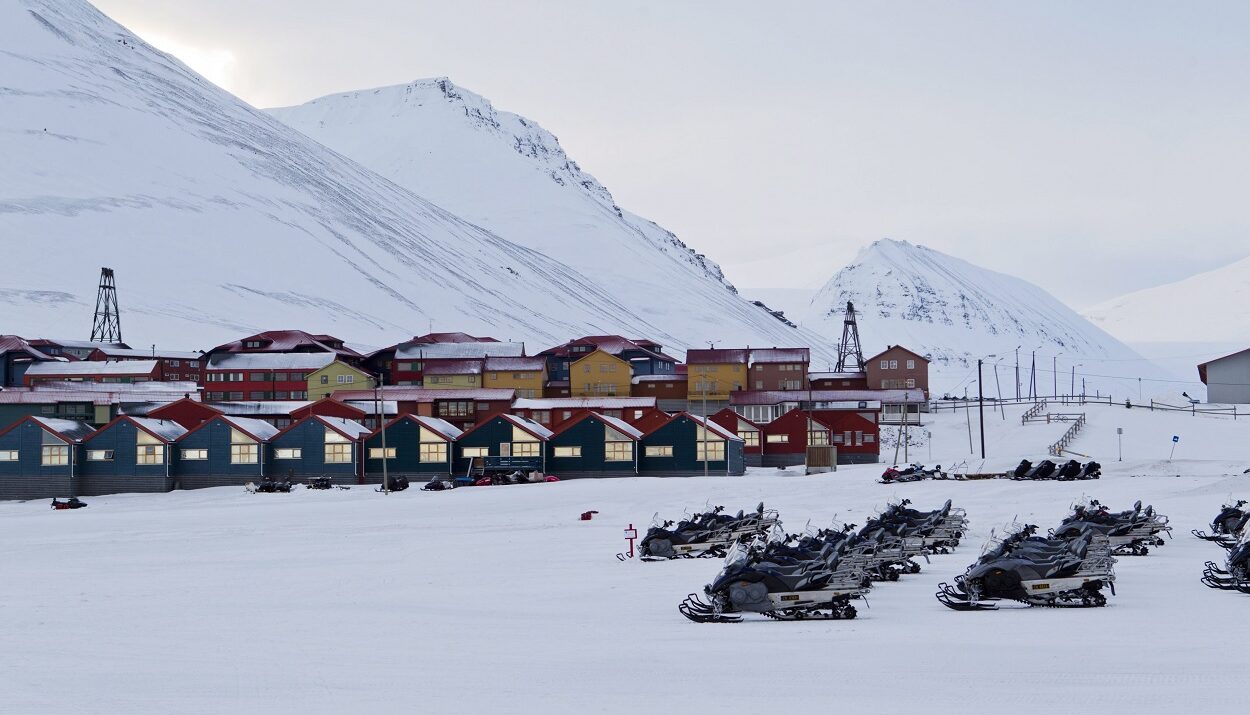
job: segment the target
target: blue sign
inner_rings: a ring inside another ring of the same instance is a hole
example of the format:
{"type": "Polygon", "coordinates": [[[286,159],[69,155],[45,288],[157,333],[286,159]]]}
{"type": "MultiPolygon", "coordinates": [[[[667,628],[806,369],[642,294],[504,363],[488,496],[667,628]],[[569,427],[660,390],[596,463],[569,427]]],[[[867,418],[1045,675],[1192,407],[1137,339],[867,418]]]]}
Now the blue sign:
{"type": "Polygon", "coordinates": [[[1173,443],[1178,443],[1181,437],[1174,435],[1172,438],[1173,443]]]}

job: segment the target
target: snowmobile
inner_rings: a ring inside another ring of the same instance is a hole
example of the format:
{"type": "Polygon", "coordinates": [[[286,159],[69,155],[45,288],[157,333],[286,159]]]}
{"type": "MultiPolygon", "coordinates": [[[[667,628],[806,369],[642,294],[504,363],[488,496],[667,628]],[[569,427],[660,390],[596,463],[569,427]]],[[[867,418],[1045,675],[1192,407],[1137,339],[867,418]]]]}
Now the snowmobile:
{"type": "Polygon", "coordinates": [[[1161,546],[1165,543],[1158,534],[1171,532],[1167,517],[1154,512],[1153,507],[1148,505],[1143,511],[1141,501],[1135,502],[1134,509],[1114,514],[1096,500],[1091,500],[1088,505],[1075,505],[1073,514],[1065,518],[1060,526],[1049,533],[1052,538],[1067,539],[1077,538],[1087,531],[1106,536],[1114,553],[1121,555],[1148,555],[1150,546],[1161,546]]]}
{"type": "Polygon", "coordinates": [[[1201,582],[1209,587],[1222,590],[1236,590],[1250,594],[1250,528],[1246,527],[1250,519],[1250,514],[1242,517],[1237,527],[1239,535],[1236,542],[1230,547],[1224,568],[1218,568],[1213,561],[1206,562],[1201,582]]]}
{"type": "Polygon", "coordinates": [[[1032,462],[1024,458],[1017,467],[1010,473],[1006,475],[1009,478],[1018,480],[1020,479],[1024,479],[1026,474],[1033,468],[1032,462]]]}
{"type": "Polygon", "coordinates": [[[250,493],[289,493],[292,489],[292,483],[288,480],[279,481],[270,479],[265,479],[255,484],[249,482],[245,487],[250,493]]]}
{"type": "Polygon", "coordinates": [[[1054,462],[1050,460],[1043,460],[1025,473],[1021,479],[1026,480],[1045,480],[1053,478],[1057,468],[1054,462]]]}
{"type": "Polygon", "coordinates": [[[902,483],[918,481],[926,479],[944,479],[948,476],[941,470],[941,464],[932,469],[926,469],[920,464],[912,464],[900,470],[896,465],[884,471],[881,483],[902,483]]]}
{"type": "Polygon", "coordinates": [[[56,510],[78,509],[88,506],[85,502],[81,501],[78,497],[71,497],[63,501],[53,497],[51,504],[51,509],[56,510]]]}
{"type": "Polygon", "coordinates": [[[693,516],[674,525],[672,521],[657,522],[653,519],[653,524],[639,544],[639,554],[643,561],[654,561],[678,558],[721,558],[727,555],[729,547],[734,543],[768,533],[778,522],[777,513],[772,510],[766,511],[760,502],[756,511],[749,514],[740,511],[733,517],[722,514],[723,506],[718,506],[707,512],[693,516]]]}
{"type": "Polygon", "coordinates": [[[882,514],[867,521],[860,532],[860,536],[868,536],[878,529],[883,529],[889,534],[902,538],[911,537],[920,538],[923,549],[931,553],[947,553],[958,545],[968,522],[962,509],[953,508],[949,499],[941,509],[928,512],[923,512],[908,508],[910,500],[905,499],[897,504],[890,505],[882,514]]]}
{"type": "Polygon", "coordinates": [[[854,619],[858,611],[849,603],[869,590],[863,583],[863,560],[837,554],[830,546],[805,560],[766,552],[757,560],[752,559],[747,549],[735,548],[717,578],[703,589],[707,602],[692,592],[677,608],[689,620],[701,623],[740,622],[744,613],[757,613],[777,621],[854,619]]]}
{"type": "Polygon", "coordinates": [[[1211,534],[1193,529],[1191,533],[1198,538],[1217,543],[1226,548],[1230,548],[1236,544],[1238,539],[1238,525],[1242,523],[1247,513],[1243,508],[1246,504],[1246,500],[1239,500],[1232,504],[1224,504],[1220,512],[1211,522],[1211,534]]]}
{"type": "Polygon", "coordinates": [[[451,480],[432,480],[422,487],[422,490],[429,491],[438,491],[454,489],[457,486],[455,482],[451,480]]]}
{"type": "Polygon", "coordinates": [[[391,491],[392,492],[403,491],[409,488],[410,484],[408,477],[398,476],[391,476],[386,481],[386,486],[380,485],[375,490],[379,492],[391,491]]]}
{"type": "Polygon", "coordinates": [[[989,544],[981,558],[951,585],[942,582],[934,596],[948,608],[961,611],[996,610],[1001,600],[1012,600],[1031,606],[1068,607],[1101,607],[1107,603],[1101,591],[1105,585],[1114,593],[1113,559],[1093,547],[1095,536],[1087,532],[1078,540],[1067,541],[1038,538],[1032,535],[1037,527],[1030,525],[998,542],[989,544]]]}
{"type": "Polygon", "coordinates": [[[1081,472],[1081,464],[1076,460],[1069,460],[1058,467],[1054,473],[1053,478],[1057,480],[1065,481],[1075,479],[1081,472]]]}

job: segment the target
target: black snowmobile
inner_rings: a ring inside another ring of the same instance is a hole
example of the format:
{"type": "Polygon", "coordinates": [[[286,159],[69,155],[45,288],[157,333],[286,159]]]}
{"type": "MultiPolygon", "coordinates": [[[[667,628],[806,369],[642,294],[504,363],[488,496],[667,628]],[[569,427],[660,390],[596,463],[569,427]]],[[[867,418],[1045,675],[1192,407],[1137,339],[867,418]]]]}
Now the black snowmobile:
{"type": "Polygon", "coordinates": [[[255,485],[254,492],[263,493],[289,493],[292,489],[292,483],[285,479],[280,481],[271,479],[264,479],[255,485]]]}
{"type": "Polygon", "coordinates": [[[1229,550],[1224,568],[1218,568],[1213,561],[1206,562],[1202,582],[1209,587],[1222,590],[1235,590],[1250,594],[1250,528],[1247,528],[1247,521],[1250,521],[1250,514],[1243,517],[1239,525],[1242,536],[1229,550]]]}
{"type": "Polygon", "coordinates": [[[1214,542],[1229,549],[1237,543],[1239,530],[1237,526],[1241,523],[1248,512],[1242,508],[1246,505],[1246,500],[1239,500],[1232,504],[1225,504],[1211,523],[1211,533],[1195,530],[1190,531],[1195,536],[1201,539],[1214,542]]]}
{"type": "Polygon", "coordinates": [[[1070,542],[1032,536],[1037,527],[1029,525],[988,549],[962,576],[956,578],[954,586],[942,582],[934,597],[950,609],[963,611],[995,610],[1001,600],[1011,600],[1030,606],[1069,607],[1099,607],[1107,604],[1101,589],[1108,585],[1114,594],[1114,575],[1111,568],[1112,560],[1104,552],[1092,554],[1092,536],[1088,533],[1070,542]]]}
{"type": "Polygon", "coordinates": [[[723,558],[734,543],[768,533],[778,522],[776,511],[766,511],[762,502],[753,513],[738,512],[735,517],[722,514],[723,506],[718,506],[707,512],[695,515],[674,525],[673,521],[666,521],[652,526],[639,544],[639,557],[645,561],[654,561],[681,558],[723,558]]]}
{"type": "Polygon", "coordinates": [[[62,501],[54,497],[51,503],[51,509],[56,510],[69,510],[83,508],[89,505],[75,496],[62,501]]]}
{"type": "Polygon", "coordinates": [[[387,478],[386,489],[381,484],[377,487],[376,491],[382,492],[387,491],[403,491],[409,488],[410,485],[408,477],[398,476],[392,476],[387,478]]]}
{"type": "Polygon", "coordinates": [[[432,480],[422,487],[422,490],[429,491],[439,491],[455,489],[457,485],[453,480],[432,480]]]}
{"type": "Polygon", "coordinates": [[[775,620],[833,620],[854,618],[858,612],[849,602],[867,592],[863,577],[862,561],[856,557],[840,555],[832,545],[813,553],[784,553],[770,549],[753,559],[747,549],[737,547],[716,579],[704,589],[707,601],[692,593],[677,608],[686,618],[699,623],[741,622],[743,613],[757,613],[775,620]]]}
{"type": "Polygon", "coordinates": [[[1076,538],[1089,531],[1107,538],[1114,553],[1120,555],[1148,555],[1150,546],[1161,546],[1165,543],[1160,534],[1166,532],[1170,536],[1171,529],[1166,516],[1155,513],[1152,506],[1142,507],[1140,500],[1136,502],[1133,509],[1116,513],[1111,512],[1096,500],[1092,500],[1088,505],[1075,505],[1073,514],[1064,519],[1061,526],[1051,531],[1051,538],[1068,539],[1076,538]]]}

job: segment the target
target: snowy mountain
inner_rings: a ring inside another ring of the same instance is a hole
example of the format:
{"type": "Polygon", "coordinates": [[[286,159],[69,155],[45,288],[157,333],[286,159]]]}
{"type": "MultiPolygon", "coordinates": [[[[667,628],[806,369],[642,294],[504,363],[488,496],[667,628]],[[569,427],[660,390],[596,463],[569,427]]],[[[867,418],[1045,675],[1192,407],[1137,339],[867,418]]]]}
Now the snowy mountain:
{"type": "MultiPolygon", "coordinates": [[[[298,106],[268,110],[272,115],[308,136],[464,218],[503,237],[568,264],[599,281],[649,319],[663,325],[693,310],[677,336],[688,341],[715,340],[715,332],[699,328],[704,325],[717,326],[725,320],[716,314],[730,312],[754,324],[765,312],[754,306],[747,308],[714,262],[691,249],[670,232],[619,207],[608,189],[569,158],[555,136],[527,118],[496,109],[488,100],[442,77],[399,85],[326,96],[298,106]]],[[[796,342],[796,331],[779,324],[740,344],[780,344],[796,342]]],[[[820,341],[807,334],[800,341],[820,341]]]]}
{"type": "Polygon", "coordinates": [[[1226,266],[1172,283],[1130,293],[1097,305],[1084,313],[1092,322],[1123,340],[1133,342],[1180,343],[1220,343],[1228,341],[1250,341],[1250,256],[1226,266]]]}
{"type": "Polygon", "coordinates": [[[814,297],[804,323],[835,341],[841,336],[845,304],[851,300],[860,314],[858,323],[865,353],[869,355],[885,348],[887,344],[899,344],[932,357],[938,378],[934,391],[960,389],[975,372],[975,360],[991,355],[1014,369],[1015,351],[1019,345],[1021,363],[1026,372],[1032,351],[1038,351],[1038,394],[1050,394],[1056,381],[1064,394],[1070,387],[1072,366],[1078,362],[1077,377],[1088,375],[1092,384],[1111,386],[1120,394],[1130,382],[1136,392],[1135,376],[1152,377],[1159,371],[1125,345],[1093,325],[1039,287],[1018,278],[991,271],[922,246],[888,239],[869,244],[850,264],[839,271],[814,297]],[[1125,376],[1123,380],[1106,379],[1107,375],[1125,376]],[[1058,380],[1053,374],[1058,357],[1058,380]]]}
{"type": "MultiPolygon", "coordinates": [[[[372,172],[219,89],[80,0],[21,0],[0,4],[0,73],[5,110],[0,113],[0,232],[7,252],[0,266],[2,333],[86,337],[99,266],[116,268],[127,340],[198,348],[265,328],[302,328],[376,346],[439,327],[547,345],[580,334],[622,333],[653,338],[677,349],[709,339],[758,345],[801,342],[795,331],[736,296],[710,264],[661,231],[633,218],[650,249],[666,251],[684,273],[669,271],[663,284],[623,285],[569,266],[568,255],[550,256],[502,237],[372,172]]],[[[599,200],[600,213],[613,213],[609,194],[571,164],[557,177],[599,200]]],[[[656,260],[640,247],[626,253],[606,253],[605,261],[656,260]]],[[[499,188],[490,175],[475,174],[475,190],[485,193],[499,188]]],[[[535,128],[530,152],[541,153],[549,137],[535,128]]],[[[586,222],[603,220],[587,209],[586,222]]]]}

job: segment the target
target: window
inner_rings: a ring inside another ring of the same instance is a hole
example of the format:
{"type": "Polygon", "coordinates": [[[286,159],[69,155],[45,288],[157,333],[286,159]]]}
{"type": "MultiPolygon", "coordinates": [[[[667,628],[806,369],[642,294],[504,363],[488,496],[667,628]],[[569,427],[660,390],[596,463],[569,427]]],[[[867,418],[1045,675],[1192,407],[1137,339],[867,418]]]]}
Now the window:
{"type": "Polygon", "coordinates": [[[887,360],[881,360],[880,363],[880,369],[885,370],[889,369],[889,361],[887,360]]]}
{"type": "Polygon", "coordinates": [[[868,433],[863,435],[863,442],[866,444],[871,444],[875,442],[875,434],[868,433]]]}
{"type": "Polygon", "coordinates": [[[554,456],[560,458],[581,457],[582,453],[581,447],[577,446],[558,446],[554,448],[554,456]]]}
{"type": "Polygon", "coordinates": [[[485,411],[489,409],[490,405],[485,402],[476,403],[476,411],[485,411]]]}
{"type": "Polygon", "coordinates": [[[898,369],[898,361],[896,360],[890,360],[889,363],[889,369],[894,370],[898,369]]]}
{"type": "Polygon", "coordinates": [[[459,417],[466,417],[471,416],[473,412],[472,408],[473,406],[472,402],[466,401],[447,401],[439,403],[439,414],[444,416],[459,417]]]}
{"type": "Polygon", "coordinates": [[[906,362],[906,370],[915,370],[915,363],[914,359],[907,359],[906,362]]]}
{"type": "Polygon", "coordinates": [[[56,414],[56,404],[46,404],[41,406],[41,414],[56,414]]]}
{"type": "Polygon", "coordinates": [[[369,448],[369,459],[392,459],[396,458],[397,448],[393,447],[384,448],[369,448]]]}
{"type": "MultiPolygon", "coordinates": [[[[198,461],[207,460],[208,456],[208,449],[193,449],[189,448],[181,450],[181,457],[183,461],[198,461]]],[[[110,451],[108,459],[112,459],[110,451]]],[[[93,459],[90,455],[88,459],[93,459]]]]}
{"type": "Polygon", "coordinates": [[[176,373],[167,374],[165,379],[168,381],[176,381],[180,379],[180,375],[176,373]]]}
{"type": "Polygon", "coordinates": [[[327,375],[321,375],[320,378],[320,384],[325,385],[329,384],[329,376],[327,375]]]}
{"type": "Polygon", "coordinates": [[[308,373],[297,372],[289,373],[289,381],[296,382],[305,382],[308,377],[308,373]]]}
{"type": "Polygon", "coordinates": [[[605,461],[631,461],[633,458],[632,442],[611,441],[605,443],[605,461]]]}
{"type": "Polygon", "coordinates": [[[254,443],[250,444],[231,444],[231,464],[254,464],[258,463],[258,445],[254,443]]]}
{"type": "Polygon", "coordinates": [[[249,393],[249,399],[255,401],[262,401],[270,399],[271,393],[266,392],[262,391],[254,391],[249,393]]]}
{"type": "Polygon", "coordinates": [[[285,460],[302,459],[302,448],[279,448],[275,450],[275,459],[285,460]]]}
{"type": "Polygon", "coordinates": [[[308,395],[307,391],[293,391],[289,394],[292,400],[306,400],[308,395]]]}
{"type": "Polygon", "coordinates": [[[247,340],[249,341],[244,341],[243,346],[246,348],[260,348],[263,342],[256,340],[247,340]]]}
{"type": "Polygon", "coordinates": [[[633,411],[633,416],[635,420],[641,419],[644,415],[644,410],[638,409],[633,411]]]}
{"type": "Polygon", "coordinates": [[[427,378],[428,383],[433,384],[443,384],[452,382],[452,378],[449,376],[431,376],[427,378]]]}
{"type": "Polygon", "coordinates": [[[164,445],[145,445],[141,444],[137,446],[136,464],[143,465],[157,465],[164,463],[164,445]]]}
{"type": "Polygon", "coordinates": [[[762,380],[759,380],[755,381],[755,389],[758,390],[762,390],[764,386],[764,382],[762,380]]]}
{"type": "Polygon", "coordinates": [[[336,377],[339,384],[350,384],[354,383],[354,375],[340,375],[336,377]]]}
{"type": "Polygon", "coordinates": [[[532,419],[540,424],[549,425],[551,422],[551,414],[549,410],[537,410],[532,413],[532,419]]]}
{"type": "Polygon", "coordinates": [[[844,443],[843,435],[840,433],[834,433],[833,438],[833,442],[835,445],[844,443]]]}
{"type": "Polygon", "coordinates": [[[272,377],[271,373],[260,372],[258,373],[255,372],[250,374],[249,381],[270,381],[272,377]]]}
{"type": "Polygon", "coordinates": [[[490,373],[490,380],[495,381],[499,380],[498,379],[498,373],[494,372],[490,373]]]}
{"type": "Polygon", "coordinates": [[[352,443],[327,443],[325,446],[325,463],[351,463],[352,459],[352,443]]]}
{"type": "Polygon", "coordinates": [[[808,437],[808,445],[821,446],[829,445],[829,432],[824,430],[814,430],[809,432],[808,437]]]}
{"type": "Polygon", "coordinates": [[[791,391],[803,389],[802,381],[798,380],[786,380],[782,382],[782,389],[791,391]]]}
{"type": "Polygon", "coordinates": [[[420,443],[420,461],[428,463],[446,462],[448,453],[448,444],[440,442],[438,443],[420,443]]]}
{"type": "Polygon", "coordinates": [[[0,450],[0,462],[19,461],[19,450],[0,450]]]}
{"type": "Polygon", "coordinates": [[[462,449],[462,456],[469,458],[479,458],[488,456],[488,448],[482,447],[466,447],[462,449]]]}
{"type": "Polygon", "coordinates": [[[906,388],[916,388],[916,382],[914,378],[906,378],[906,388]]]}
{"type": "Polygon", "coordinates": [[[789,440],[789,434],[768,434],[765,441],[769,444],[788,444],[789,440]]]}
{"type": "Polygon", "coordinates": [[[759,431],[746,431],[740,435],[743,439],[744,443],[744,447],[759,447],[759,431]]]}
{"type": "Polygon", "coordinates": [[[282,372],[277,372],[273,374],[273,380],[276,382],[286,382],[288,379],[288,373],[282,372]]]}
{"type": "Polygon", "coordinates": [[[645,449],[645,456],[650,457],[673,457],[673,446],[647,446],[645,449]]]}
{"type": "Polygon", "coordinates": [[[696,461],[725,461],[725,441],[717,441],[701,442],[696,443],[696,461]]]}
{"type": "Polygon", "coordinates": [[[537,442],[514,442],[512,445],[512,456],[519,457],[536,457],[540,455],[540,451],[541,443],[537,442]]]}
{"type": "Polygon", "coordinates": [[[275,400],[288,400],[291,393],[284,391],[278,391],[273,393],[275,400]]]}
{"type": "Polygon", "coordinates": [[[199,360],[188,360],[186,366],[186,367],[194,369],[199,369],[199,360]]]}
{"type": "Polygon", "coordinates": [[[181,367],[181,360],[170,360],[167,366],[176,368],[181,367]]]}

